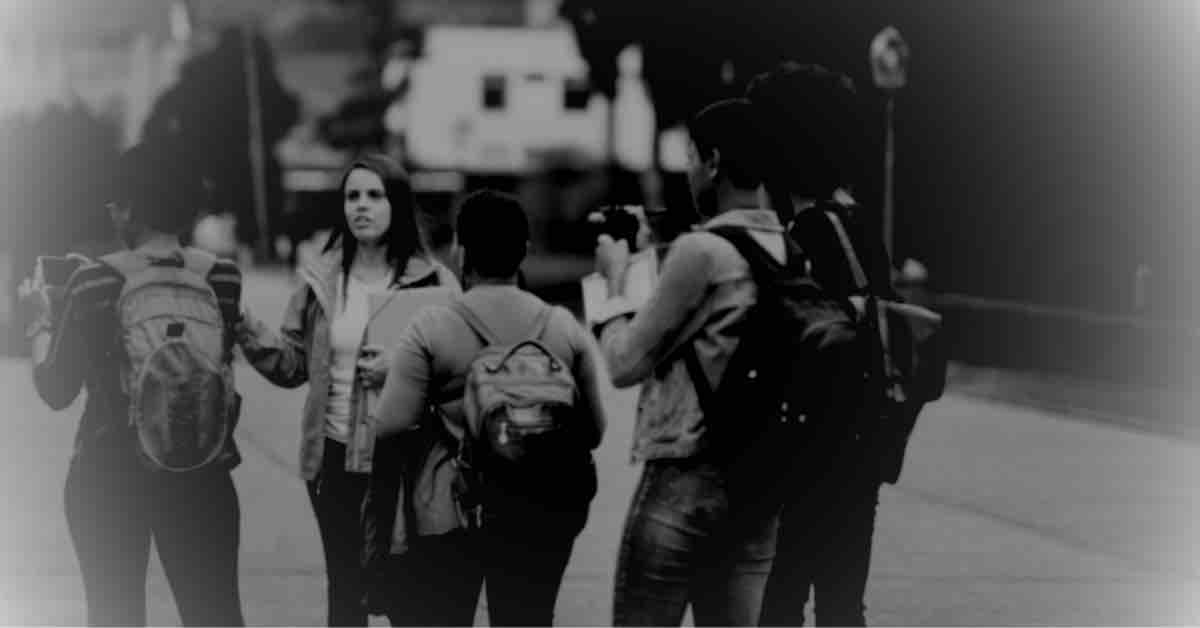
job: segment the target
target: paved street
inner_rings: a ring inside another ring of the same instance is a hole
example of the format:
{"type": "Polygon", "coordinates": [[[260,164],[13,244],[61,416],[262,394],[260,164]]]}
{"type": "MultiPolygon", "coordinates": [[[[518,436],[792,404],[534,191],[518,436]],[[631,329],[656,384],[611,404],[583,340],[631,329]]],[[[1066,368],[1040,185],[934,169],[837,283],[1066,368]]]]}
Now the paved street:
{"type": "MultiPolygon", "coordinates": [[[[1200,624],[1200,446],[1000,403],[951,394],[927,410],[917,429],[901,485],[883,489],[867,603],[869,622],[883,625],[1027,625],[1200,624]]],[[[52,414],[37,400],[23,362],[0,362],[0,386],[8,430],[0,445],[4,466],[0,479],[7,511],[0,536],[0,623],[69,625],[83,622],[82,592],[62,513],[62,484],[81,405],[52,414]]],[[[295,468],[302,392],[275,389],[247,369],[238,376],[246,401],[238,439],[246,460],[235,474],[242,505],[242,588],[247,620],[252,625],[321,625],[324,611],[323,568],[315,524],[295,468]]],[[[601,485],[588,527],[577,544],[559,602],[558,623],[568,625],[602,625],[610,622],[611,584],[618,534],[638,470],[628,463],[634,391],[605,391],[610,430],[598,455],[601,485]]],[[[249,283],[251,306],[263,319],[277,322],[288,287],[282,278],[254,274],[249,283]]],[[[176,626],[179,618],[156,561],[152,558],[149,623],[176,626]]]]}

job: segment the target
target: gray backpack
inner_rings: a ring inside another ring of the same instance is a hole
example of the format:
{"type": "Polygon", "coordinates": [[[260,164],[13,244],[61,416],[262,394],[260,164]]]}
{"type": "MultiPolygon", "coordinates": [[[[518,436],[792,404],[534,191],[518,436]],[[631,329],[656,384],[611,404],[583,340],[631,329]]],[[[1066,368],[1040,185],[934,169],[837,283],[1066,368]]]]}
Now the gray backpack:
{"type": "Polygon", "coordinates": [[[560,453],[567,424],[573,419],[579,392],[568,365],[552,353],[541,341],[552,312],[551,306],[545,306],[536,316],[526,339],[512,344],[501,342],[482,320],[459,300],[453,307],[485,345],[471,363],[465,382],[464,409],[470,436],[484,447],[486,453],[510,462],[519,463],[560,453]]]}
{"type": "Polygon", "coordinates": [[[117,316],[127,360],[121,366],[122,388],[130,400],[129,421],[136,434],[141,456],[151,469],[174,472],[198,470],[214,462],[224,450],[240,409],[231,366],[232,352],[219,302],[207,278],[217,259],[209,253],[186,248],[174,257],[154,258],[132,251],[123,251],[101,258],[125,277],[125,283],[117,303],[117,316]]]}

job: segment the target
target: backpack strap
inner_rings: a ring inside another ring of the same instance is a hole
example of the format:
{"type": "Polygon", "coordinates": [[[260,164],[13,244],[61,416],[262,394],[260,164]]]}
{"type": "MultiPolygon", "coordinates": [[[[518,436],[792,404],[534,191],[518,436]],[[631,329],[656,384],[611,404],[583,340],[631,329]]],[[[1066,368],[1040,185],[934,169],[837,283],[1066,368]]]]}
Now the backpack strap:
{"type": "Polygon", "coordinates": [[[483,343],[485,347],[490,345],[501,344],[497,336],[484,321],[459,298],[455,300],[451,303],[451,307],[464,321],[483,343]]]}
{"type": "Polygon", "coordinates": [[[536,316],[533,325],[532,330],[527,337],[532,340],[540,340],[544,335],[549,323],[553,310],[552,306],[546,304],[536,316]]]}
{"type": "MultiPolygon", "coordinates": [[[[858,288],[867,294],[867,310],[866,315],[874,318],[882,352],[883,367],[885,377],[890,377],[895,370],[890,343],[890,331],[886,311],[886,305],[872,293],[868,280],[842,222],[835,212],[825,211],[826,215],[835,229],[858,288]]],[[[901,394],[895,390],[890,390],[892,394],[901,394]]]]}
{"type": "MultiPolygon", "coordinates": [[[[132,250],[122,250],[101,257],[100,261],[112,267],[127,278],[156,265],[150,257],[132,250]]],[[[206,282],[218,260],[216,256],[203,250],[192,248],[182,248],[179,252],[183,268],[198,275],[206,282]]]]}
{"type": "Polygon", "coordinates": [[[706,230],[728,241],[747,262],[751,269],[751,273],[755,280],[761,284],[767,277],[791,270],[803,270],[803,255],[796,243],[784,233],[785,253],[785,261],[781,264],[751,235],[748,229],[731,225],[723,225],[706,230]]]}
{"type": "MultiPolygon", "coordinates": [[[[728,241],[747,262],[751,270],[751,275],[760,291],[769,287],[768,277],[773,277],[796,268],[803,263],[802,254],[795,242],[784,234],[785,250],[785,262],[781,264],[753,238],[748,229],[731,225],[724,225],[705,230],[728,241]]],[[[689,375],[693,383],[702,412],[711,416],[715,406],[716,391],[703,370],[693,341],[688,342],[682,356],[689,375]]]]}
{"type": "MultiPolygon", "coordinates": [[[[451,303],[452,309],[459,314],[476,335],[478,336],[485,346],[504,344],[484,321],[460,299],[451,303]]],[[[546,305],[536,315],[530,331],[527,335],[527,340],[540,340],[548,326],[553,310],[552,306],[546,305]]]]}
{"type": "Polygon", "coordinates": [[[111,267],[121,274],[123,277],[127,278],[149,267],[150,263],[146,257],[138,254],[131,250],[121,250],[100,257],[99,261],[111,267]]]}
{"type": "Polygon", "coordinates": [[[834,228],[855,281],[856,288],[865,292],[869,292],[869,284],[864,270],[841,220],[836,213],[826,210],[825,213],[834,228]]]}

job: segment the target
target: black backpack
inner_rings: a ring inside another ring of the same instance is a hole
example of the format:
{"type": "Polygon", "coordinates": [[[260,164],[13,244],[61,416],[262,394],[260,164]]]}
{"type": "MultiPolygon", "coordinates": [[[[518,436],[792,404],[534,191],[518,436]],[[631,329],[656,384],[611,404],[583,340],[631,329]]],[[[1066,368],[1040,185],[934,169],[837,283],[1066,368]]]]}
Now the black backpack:
{"type": "Polygon", "coordinates": [[[835,211],[823,210],[833,228],[854,282],[853,291],[864,297],[864,311],[857,324],[862,354],[866,359],[858,417],[873,457],[879,466],[879,479],[894,484],[899,478],[908,441],[920,412],[926,404],[941,397],[945,386],[947,361],[940,330],[942,317],[931,310],[904,302],[870,280],[865,271],[849,234],[835,211]]]}
{"type": "Polygon", "coordinates": [[[850,303],[829,297],[808,271],[808,260],[793,239],[785,235],[785,263],[777,262],[743,227],[721,226],[708,231],[729,241],[747,261],[758,290],[757,300],[741,326],[740,340],[715,391],[704,374],[692,344],[683,356],[706,418],[714,455],[729,465],[732,475],[750,482],[753,493],[773,476],[783,476],[793,460],[806,457],[796,448],[814,445],[852,427],[841,415],[846,414],[840,407],[857,398],[865,365],[850,303]]]}

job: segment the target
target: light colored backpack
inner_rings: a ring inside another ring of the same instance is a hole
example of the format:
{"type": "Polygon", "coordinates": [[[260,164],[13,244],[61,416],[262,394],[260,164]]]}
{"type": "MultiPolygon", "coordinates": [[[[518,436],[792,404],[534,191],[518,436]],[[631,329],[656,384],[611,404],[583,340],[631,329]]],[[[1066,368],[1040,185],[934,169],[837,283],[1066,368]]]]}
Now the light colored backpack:
{"type": "Polygon", "coordinates": [[[514,344],[502,343],[482,320],[460,300],[452,306],[484,343],[484,347],[472,362],[466,377],[463,403],[472,445],[471,456],[490,455],[505,461],[524,464],[559,457],[571,441],[566,434],[570,421],[576,418],[578,390],[569,366],[551,352],[541,341],[553,309],[548,305],[538,314],[526,339],[514,344]]]}
{"type": "Polygon", "coordinates": [[[218,300],[207,278],[217,260],[213,255],[194,249],[183,249],[178,256],[158,259],[131,251],[117,252],[102,259],[125,277],[125,283],[117,303],[117,315],[127,360],[121,367],[122,386],[130,401],[129,421],[135,432],[142,458],[153,469],[174,472],[192,471],[207,466],[220,456],[238,418],[240,399],[234,389],[231,348],[218,300]]]}

